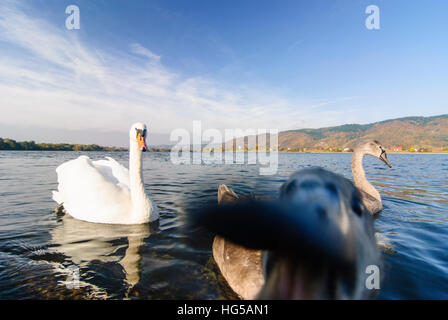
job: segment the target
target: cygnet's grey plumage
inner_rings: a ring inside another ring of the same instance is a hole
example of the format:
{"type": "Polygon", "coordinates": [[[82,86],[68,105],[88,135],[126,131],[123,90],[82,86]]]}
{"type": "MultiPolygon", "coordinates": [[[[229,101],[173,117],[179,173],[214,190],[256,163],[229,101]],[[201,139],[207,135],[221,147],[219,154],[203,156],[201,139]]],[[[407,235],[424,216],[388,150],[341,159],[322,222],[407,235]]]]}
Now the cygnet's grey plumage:
{"type": "Polygon", "coordinates": [[[213,256],[220,270],[230,286],[242,299],[362,299],[369,298],[376,294],[377,290],[367,290],[365,285],[366,267],[373,264],[379,265],[379,251],[376,245],[373,230],[373,219],[362,202],[360,191],[348,180],[341,176],[320,168],[309,168],[295,173],[281,186],[280,199],[267,201],[251,197],[249,201],[241,199],[225,185],[220,186],[218,192],[218,206],[193,213],[193,220],[217,234],[213,244],[213,256]]]}
{"type": "MultiPolygon", "coordinates": [[[[264,279],[261,260],[262,251],[249,249],[226,240],[220,236],[215,236],[213,243],[213,256],[215,261],[219,267],[222,274],[227,281],[230,287],[243,299],[255,299],[260,289],[264,283],[264,279]]],[[[218,203],[222,204],[234,202],[240,200],[233,190],[229,189],[226,185],[220,185],[218,189],[218,203]]]]}
{"type": "Polygon", "coordinates": [[[355,149],[352,156],[352,172],[355,185],[361,192],[363,200],[363,203],[371,214],[379,213],[382,209],[382,200],[380,194],[372,184],[367,180],[363,166],[363,159],[365,155],[370,155],[378,158],[390,167],[392,167],[387,157],[386,149],[376,140],[362,142],[355,149]]]}

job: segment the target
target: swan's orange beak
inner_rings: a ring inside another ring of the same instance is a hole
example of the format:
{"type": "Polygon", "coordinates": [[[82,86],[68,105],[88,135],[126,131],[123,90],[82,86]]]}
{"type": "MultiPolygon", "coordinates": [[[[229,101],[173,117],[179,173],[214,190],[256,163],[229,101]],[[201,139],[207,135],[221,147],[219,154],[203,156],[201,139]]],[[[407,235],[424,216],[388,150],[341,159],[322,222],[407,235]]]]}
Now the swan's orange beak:
{"type": "Polygon", "coordinates": [[[145,151],[147,150],[147,146],[145,138],[146,138],[145,136],[139,133],[137,135],[138,148],[139,146],[140,150],[145,151]]]}

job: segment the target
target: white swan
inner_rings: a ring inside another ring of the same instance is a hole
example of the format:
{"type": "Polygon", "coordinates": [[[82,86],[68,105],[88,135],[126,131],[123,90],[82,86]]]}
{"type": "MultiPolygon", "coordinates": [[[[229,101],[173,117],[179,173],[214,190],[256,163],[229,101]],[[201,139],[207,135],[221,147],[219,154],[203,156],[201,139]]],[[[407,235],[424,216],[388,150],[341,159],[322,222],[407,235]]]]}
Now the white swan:
{"type": "Polygon", "coordinates": [[[146,136],[147,132],[146,125],[142,123],[135,123],[130,130],[129,165],[129,170],[108,156],[106,160],[92,161],[86,156],[81,156],[76,159],[65,162],[56,169],[58,177],[58,191],[53,191],[53,200],[64,207],[65,212],[77,219],[97,223],[120,224],[140,224],[155,221],[160,217],[156,204],[145,194],[142,171],[142,151],[146,151],[146,136]]]}

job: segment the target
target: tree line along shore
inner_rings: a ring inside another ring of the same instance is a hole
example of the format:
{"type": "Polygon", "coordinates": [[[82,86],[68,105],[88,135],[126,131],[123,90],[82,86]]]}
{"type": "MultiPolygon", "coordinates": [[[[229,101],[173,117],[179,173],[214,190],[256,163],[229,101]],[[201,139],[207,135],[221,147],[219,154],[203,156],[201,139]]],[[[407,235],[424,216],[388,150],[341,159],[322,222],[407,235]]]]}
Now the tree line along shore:
{"type": "Polygon", "coordinates": [[[0,150],[15,150],[38,151],[124,151],[128,149],[123,148],[105,147],[94,144],[85,145],[81,144],[74,144],[60,143],[56,144],[52,143],[37,143],[34,141],[16,141],[12,139],[4,138],[0,138],[0,150]]]}
{"type": "MultiPolygon", "coordinates": [[[[127,148],[109,147],[100,146],[95,144],[83,145],[85,144],[76,144],[60,143],[56,144],[52,143],[37,143],[34,141],[21,141],[19,142],[12,139],[4,138],[0,138],[0,150],[27,151],[127,151],[127,148]]],[[[149,148],[148,151],[169,151],[169,149],[155,148],[149,148]]]]}
{"type": "MultiPolygon", "coordinates": [[[[0,150],[25,151],[128,151],[128,148],[116,147],[108,147],[91,144],[86,145],[82,144],[76,144],[60,143],[56,144],[52,143],[37,143],[34,141],[20,141],[20,142],[7,138],[0,138],[0,150]]],[[[285,148],[279,147],[277,150],[268,150],[268,151],[289,152],[294,153],[298,152],[309,153],[340,153],[353,152],[352,148],[324,148],[320,147],[314,148],[285,148]]],[[[394,153],[448,153],[448,147],[434,148],[420,148],[412,147],[408,148],[396,147],[389,147],[386,151],[394,153]]],[[[252,149],[244,148],[232,148],[228,150],[219,147],[205,148],[200,148],[196,149],[192,147],[190,151],[205,152],[250,152],[265,151],[267,150],[259,150],[258,146],[252,149]]],[[[159,148],[153,147],[146,150],[150,152],[169,152],[170,148],[159,148]]]]}

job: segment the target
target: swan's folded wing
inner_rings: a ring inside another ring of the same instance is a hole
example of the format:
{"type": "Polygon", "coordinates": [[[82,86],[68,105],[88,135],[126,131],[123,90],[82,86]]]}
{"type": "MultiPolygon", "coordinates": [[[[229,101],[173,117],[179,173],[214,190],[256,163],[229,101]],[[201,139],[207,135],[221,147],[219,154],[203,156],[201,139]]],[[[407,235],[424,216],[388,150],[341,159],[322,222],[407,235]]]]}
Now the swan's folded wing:
{"type": "Polygon", "coordinates": [[[87,156],[80,156],[79,158],[65,162],[56,169],[58,176],[58,184],[57,199],[64,204],[64,207],[69,214],[78,219],[93,222],[99,222],[116,223],[120,217],[124,212],[128,212],[131,206],[129,188],[121,186],[118,182],[118,180],[111,175],[105,175],[103,170],[99,170],[87,156]]]}
{"type": "Polygon", "coordinates": [[[371,214],[376,214],[382,210],[382,202],[377,199],[371,195],[366,192],[362,190],[360,190],[362,196],[362,200],[364,205],[371,214]]]}
{"type": "Polygon", "coordinates": [[[111,157],[106,157],[107,160],[100,160],[92,162],[95,167],[111,180],[118,184],[121,184],[129,188],[129,172],[127,168],[126,168],[111,157]]]}

